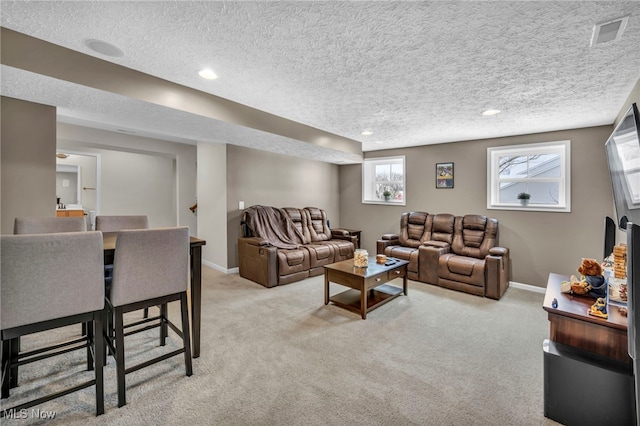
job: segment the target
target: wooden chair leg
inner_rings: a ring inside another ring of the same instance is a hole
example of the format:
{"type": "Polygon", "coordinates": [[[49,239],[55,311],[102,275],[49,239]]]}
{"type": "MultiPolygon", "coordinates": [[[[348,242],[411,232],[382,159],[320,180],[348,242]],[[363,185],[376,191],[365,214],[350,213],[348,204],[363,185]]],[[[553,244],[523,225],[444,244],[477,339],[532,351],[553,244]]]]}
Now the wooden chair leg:
{"type": "Polygon", "coordinates": [[[115,325],[116,355],[115,353],[117,376],[118,402],[118,407],[126,406],[126,394],[125,371],[124,344],[124,335],[123,312],[122,307],[115,307],[115,325]]]}
{"type": "Polygon", "coordinates": [[[190,330],[188,314],[188,308],[187,297],[186,293],[182,293],[180,301],[181,305],[182,328],[184,353],[186,374],[187,376],[191,376],[193,372],[192,367],[191,342],[190,344],[190,330]]]}

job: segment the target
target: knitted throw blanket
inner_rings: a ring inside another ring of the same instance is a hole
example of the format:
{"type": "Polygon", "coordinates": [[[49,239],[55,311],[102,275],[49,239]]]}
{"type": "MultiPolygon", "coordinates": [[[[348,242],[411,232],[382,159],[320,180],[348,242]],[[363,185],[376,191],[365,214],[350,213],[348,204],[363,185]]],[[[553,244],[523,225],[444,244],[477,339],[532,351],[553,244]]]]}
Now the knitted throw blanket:
{"type": "Polygon", "coordinates": [[[254,205],[244,210],[243,214],[245,222],[253,235],[267,240],[270,244],[278,248],[287,249],[297,249],[304,241],[304,237],[291,220],[283,209],[267,206],[254,205]]]}

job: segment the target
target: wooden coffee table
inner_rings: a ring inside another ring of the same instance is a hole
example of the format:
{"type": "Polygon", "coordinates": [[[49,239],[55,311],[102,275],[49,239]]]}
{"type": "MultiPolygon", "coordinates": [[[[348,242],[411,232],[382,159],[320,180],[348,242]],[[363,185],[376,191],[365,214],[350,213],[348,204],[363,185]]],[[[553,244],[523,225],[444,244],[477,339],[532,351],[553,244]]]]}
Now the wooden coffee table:
{"type": "Polygon", "coordinates": [[[330,301],[341,307],[361,314],[362,319],[365,319],[368,312],[390,301],[402,294],[407,295],[407,269],[408,261],[394,258],[388,258],[386,264],[377,264],[374,257],[368,257],[368,267],[364,268],[354,266],[354,260],[350,259],[324,266],[325,276],[325,305],[328,305],[330,301]],[[330,281],[351,288],[346,291],[330,297],[329,286],[330,281]],[[397,278],[403,278],[403,288],[384,284],[397,278]]]}

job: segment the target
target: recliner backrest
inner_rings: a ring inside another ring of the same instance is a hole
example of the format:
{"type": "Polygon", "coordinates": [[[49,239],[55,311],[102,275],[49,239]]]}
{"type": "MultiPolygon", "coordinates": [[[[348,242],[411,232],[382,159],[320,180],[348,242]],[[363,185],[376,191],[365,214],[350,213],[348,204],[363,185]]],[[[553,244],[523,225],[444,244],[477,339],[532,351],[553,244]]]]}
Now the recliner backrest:
{"type": "Polygon", "coordinates": [[[432,228],[431,233],[431,240],[445,242],[452,245],[454,235],[455,217],[453,214],[436,214],[433,218],[432,228]]]}
{"type": "Polygon", "coordinates": [[[327,216],[325,211],[319,208],[313,207],[305,207],[303,210],[307,218],[307,226],[312,242],[332,240],[332,236],[331,231],[327,223],[327,216]]]}
{"type": "Polygon", "coordinates": [[[284,207],[283,209],[296,227],[304,237],[303,243],[307,243],[312,241],[311,236],[308,225],[308,219],[306,214],[303,209],[296,208],[290,207],[284,207]]]}
{"type": "Polygon", "coordinates": [[[462,217],[456,217],[455,232],[453,242],[451,247],[453,252],[460,255],[478,258],[483,258],[487,256],[490,249],[497,244],[498,220],[479,215],[466,215],[462,217]]]}
{"type": "Polygon", "coordinates": [[[401,217],[399,240],[400,245],[404,246],[417,248],[423,243],[431,239],[431,231],[433,216],[425,212],[404,212],[401,217]]]}

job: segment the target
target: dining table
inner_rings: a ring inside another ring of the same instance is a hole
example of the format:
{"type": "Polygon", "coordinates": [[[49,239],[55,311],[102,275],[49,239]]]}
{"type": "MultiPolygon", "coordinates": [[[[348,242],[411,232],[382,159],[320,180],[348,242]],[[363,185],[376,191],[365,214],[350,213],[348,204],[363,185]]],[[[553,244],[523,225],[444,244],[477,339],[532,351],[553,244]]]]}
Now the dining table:
{"type": "MultiPolygon", "coordinates": [[[[190,303],[192,354],[193,359],[200,357],[201,337],[201,325],[202,277],[202,246],[206,245],[206,241],[194,236],[190,236],[190,303]]],[[[105,258],[112,258],[116,248],[116,241],[118,232],[103,232],[103,242],[105,258]]]]}

